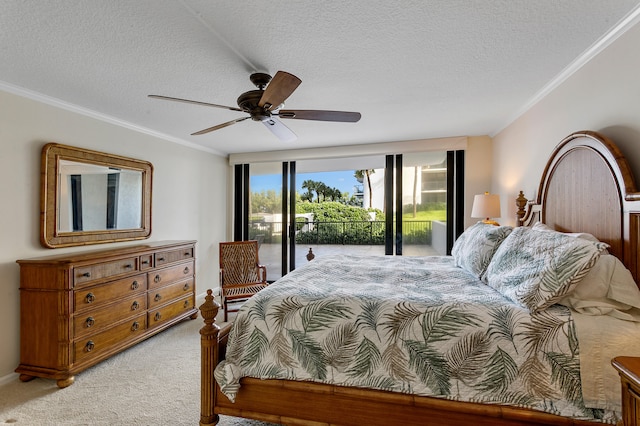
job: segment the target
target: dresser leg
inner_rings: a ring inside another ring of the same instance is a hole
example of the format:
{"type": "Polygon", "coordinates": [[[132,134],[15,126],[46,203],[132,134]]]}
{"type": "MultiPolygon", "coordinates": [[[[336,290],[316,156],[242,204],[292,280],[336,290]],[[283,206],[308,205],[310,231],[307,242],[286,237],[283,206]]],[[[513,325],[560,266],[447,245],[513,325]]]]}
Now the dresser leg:
{"type": "Polygon", "coordinates": [[[32,380],[36,378],[35,376],[24,374],[20,374],[19,376],[19,380],[23,382],[27,382],[32,380]]]}
{"type": "Polygon", "coordinates": [[[65,379],[58,379],[57,382],[57,386],[61,389],[65,388],[69,386],[74,383],[75,377],[73,376],[71,376],[65,379]]]}

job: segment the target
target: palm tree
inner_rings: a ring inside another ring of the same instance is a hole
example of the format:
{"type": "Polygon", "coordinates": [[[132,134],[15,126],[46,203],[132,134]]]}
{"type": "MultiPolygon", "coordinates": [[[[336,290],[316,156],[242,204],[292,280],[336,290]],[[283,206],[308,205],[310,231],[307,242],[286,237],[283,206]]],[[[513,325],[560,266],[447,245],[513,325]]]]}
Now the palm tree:
{"type": "Polygon", "coordinates": [[[339,188],[329,188],[326,195],[328,197],[333,201],[339,201],[342,199],[343,195],[339,188]]]}
{"type": "Polygon", "coordinates": [[[325,183],[321,182],[316,182],[316,190],[318,199],[318,203],[325,200],[327,198],[327,194],[330,189],[325,183]],[[320,199],[321,194],[322,196],[322,200],[320,199]]]}
{"type": "Polygon", "coordinates": [[[306,180],[301,184],[302,188],[307,190],[306,198],[311,202],[313,201],[313,193],[317,190],[318,184],[316,181],[310,180],[306,180]]]}
{"type": "Polygon", "coordinates": [[[367,186],[368,184],[369,200],[369,208],[372,208],[372,189],[370,179],[370,175],[376,172],[375,171],[374,169],[365,169],[363,170],[356,170],[354,173],[354,177],[359,180],[358,181],[362,182],[365,178],[366,176],[367,186]]]}

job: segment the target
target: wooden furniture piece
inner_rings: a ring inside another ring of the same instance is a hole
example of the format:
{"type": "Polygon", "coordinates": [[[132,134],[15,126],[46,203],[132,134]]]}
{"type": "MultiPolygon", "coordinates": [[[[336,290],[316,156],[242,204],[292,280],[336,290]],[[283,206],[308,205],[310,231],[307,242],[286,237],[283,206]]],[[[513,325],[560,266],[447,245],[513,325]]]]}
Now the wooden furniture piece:
{"type": "Polygon", "coordinates": [[[229,310],[229,303],[241,302],[246,300],[268,285],[266,279],[266,267],[259,263],[258,249],[259,249],[258,241],[252,240],[250,241],[222,242],[219,245],[219,260],[221,295],[222,303],[224,311],[224,322],[228,321],[228,312],[238,312],[237,308],[229,310]]]}
{"type": "Polygon", "coordinates": [[[72,385],[75,374],[189,317],[196,319],[195,296],[195,241],[166,241],[107,250],[86,252],[16,261],[20,266],[20,363],[16,370],[20,375],[20,380],[25,381],[38,377],[55,379],[60,388],[72,385]]]}
{"type": "Polygon", "coordinates": [[[640,357],[617,357],[612,360],[612,364],[620,374],[621,381],[623,425],[627,426],[636,426],[640,425],[640,357]]]}
{"type": "MultiPolygon", "coordinates": [[[[595,425],[599,423],[573,419],[542,412],[511,406],[461,402],[422,396],[290,380],[265,380],[243,377],[235,403],[231,403],[220,390],[213,378],[213,369],[224,358],[230,325],[219,327],[214,322],[219,307],[210,292],[201,308],[205,324],[201,331],[202,368],[201,375],[201,425],[217,424],[220,414],[243,417],[284,424],[379,425],[397,424],[443,426],[459,426],[472,424],[476,426],[555,425],[595,425]]],[[[518,215],[518,224],[527,225],[539,220],[563,232],[588,232],[611,245],[613,253],[633,272],[637,282],[640,233],[640,195],[636,190],[628,165],[618,149],[610,140],[594,132],[582,131],[570,135],[561,142],[552,155],[543,173],[537,199],[530,203],[522,196],[517,201],[523,206],[518,215]]]]}

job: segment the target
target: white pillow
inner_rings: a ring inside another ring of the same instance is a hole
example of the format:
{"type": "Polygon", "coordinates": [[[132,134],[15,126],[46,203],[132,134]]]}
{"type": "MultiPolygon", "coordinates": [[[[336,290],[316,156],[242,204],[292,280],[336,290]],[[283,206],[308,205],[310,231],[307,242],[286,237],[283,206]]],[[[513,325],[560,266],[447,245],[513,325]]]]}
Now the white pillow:
{"type": "MultiPolygon", "coordinates": [[[[596,237],[589,233],[582,233],[584,232],[576,233],[564,233],[562,234],[574,237],[583,239],[594,242],[600,242],[596,237]]],[[[561,232],[557,231],[545,224],[540,222],[536,222],[531,229],[538,231],[561,232]]]]}
{"type": "Polygon", "coordinates": [[[562,299],[558,303],[571,308],[582,314],[593,315],[606,315],[625,320],[640,322],[640,291],[630,272],[617,257],[609,254],[602,254],[594,266],[584,278],[577,284],[575,288],[562,299]]]}

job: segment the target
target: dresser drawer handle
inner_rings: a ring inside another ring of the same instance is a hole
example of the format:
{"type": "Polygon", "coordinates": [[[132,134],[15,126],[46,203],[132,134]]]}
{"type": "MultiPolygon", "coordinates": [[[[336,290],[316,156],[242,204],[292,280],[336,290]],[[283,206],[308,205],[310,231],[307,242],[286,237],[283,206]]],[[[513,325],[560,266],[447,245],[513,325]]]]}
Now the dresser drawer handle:
{"type": "Polygon", "coordinates": [[[138,301],[134,301],[131,306],[131,310],[135,311],[135,310],[139,309],[140,305],[139,305],[138,301]]]}
{"type": "Polygon", "coordinates": [[[131,287],[132,290],[137,290],[139,287],[139,283],[137,281],[133,281],[131,287]]]}
{"type": "Polygon", "coordinates": [[[92,327],[95,323],[95,321],[93,317],[88,317],[85,321],[85,327],[88,328],[92,327]]]}
{"type": "Polygon", "coordinates": [[[91,340],[89,340],[86,344],[84,349],[85,349],[86,352],[90,352],[94,349],[95,345],[93,341],[91,340]]]}
{"type": "Polygon", "coordinates": [[[184,274],[188,274],[190,271],[189,267],[185,267],[183,271],[184,274]]]}
{"type": "Polygon", "coordinates": [[[185,256],[189,257],[191,256],[191,252],[187,251],[189,252],[185,252],[184,255],[185,256]]]}
{"type": "Polygon", "coordinates": [[[141,263],[144,265],[148,265],[149,264],[149,260],[143,260],[141,263]]]}
{"type": "Polygon", "coordinates": [[[154,298],[154,301],[158,302],[158,300],[159,302],[162,298],[161,294],[156,294],[154,298]]]}
{"type": "Polygon", "coordinates": [[[162,316],[160,312],[156,312],[155,316],[154,317],[155,321],[159,321],[160,320],[162,316]]]}
{"type": "Polygon", "coordinates": [[[184,287],[183,285],[183,290],[186,291],[188,291],[190,287],[189,283],[185,283],[184,287]]]}
{"type": "Polygon", "coordinates": [[[139,322],[136,321],[132,324],[131,331],[136,331],[138,330],[140,325],[139,322]]]}
{"type": "Polygon", "coordinates": [[[83,277],[89,278],[91,277],[91,273],[90,272],[86,272],[81,275],[83,277]]]}
{"type": "Polygon", "coordinates": [[[190,304],[189,300],[185,300],[184,303],[184,308],[188,308],[190,305],[190,304]]]}
{"type": "Polygon", "coordinates": [[[158,273],[154,278],[154,282],[157,283],[159,283],[161,281],[161,277],[158,273]]]}
{"type": "Polygon", "coordinates": [[[85,302],[88,303],[93,303],[95,301],[95,297],[93,293],[88,293],[85,298],[85,302]]]}
{"type": "Polygon", "coordinates": [[[160,261],[164,261],[165,259],[165,257],[159,257],[158,260],[160,261]]]}
{"type": "Polygon", "coordinates": [[[133,267],[133,265],[131,264],[128,264],[124,265],[124,267],[125,269],[129,269],[133,267]]]}

